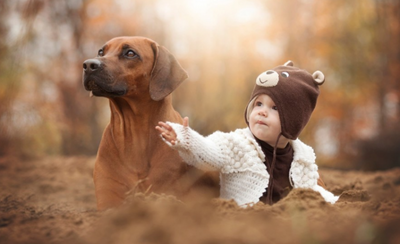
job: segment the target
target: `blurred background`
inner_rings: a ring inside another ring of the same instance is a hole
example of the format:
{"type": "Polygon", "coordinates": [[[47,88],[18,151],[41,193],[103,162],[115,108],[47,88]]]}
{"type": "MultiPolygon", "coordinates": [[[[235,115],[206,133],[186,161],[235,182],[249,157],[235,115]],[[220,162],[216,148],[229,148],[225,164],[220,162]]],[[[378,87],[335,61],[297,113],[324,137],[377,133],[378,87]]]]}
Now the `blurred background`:
{"type": "Polygon", "coordinates": [[[259,73],[292,60],[295,65],[310,72],[320,70],[327,76],[315,111],[300,139],[314,147],[319,165],[331,168],[373,170],[400,167],[400,1],[396,0],[280,0],[114,0],[1,0],[0,5],[0,157],[12,156],[28,159],[53,155],[95,155],[104,128],[109,120],[108,99],[90,96],[82,85],[82,63],[86,59],[95,57],[99,48],[108,40],[117,36],[143,36],[151,38],[171,51],[190,76],[173,94],[174,107],[181,115],[190,117],[191,126],[205,136],[216,130],[228,132],[245,126],[243,114],[256,78],[259,73]]]}

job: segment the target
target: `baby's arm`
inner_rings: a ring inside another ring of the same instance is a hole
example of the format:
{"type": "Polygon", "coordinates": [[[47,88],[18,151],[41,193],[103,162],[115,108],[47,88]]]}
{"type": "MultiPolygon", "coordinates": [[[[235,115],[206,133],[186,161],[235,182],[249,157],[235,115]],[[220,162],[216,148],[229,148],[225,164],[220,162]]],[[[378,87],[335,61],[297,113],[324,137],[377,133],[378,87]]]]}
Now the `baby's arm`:
{"type": "Polygon", "coordinates": [[[165,142],[178,151],[181,157],[189,164],[206,171],[215,170],[220,170],[227,162],[227,153],[220,149],[219,141],[220,137],[204,137],[189,127],[189,119],[185,117],[182,125],[168,122],[160,122],[156,129],[165,142]]]}

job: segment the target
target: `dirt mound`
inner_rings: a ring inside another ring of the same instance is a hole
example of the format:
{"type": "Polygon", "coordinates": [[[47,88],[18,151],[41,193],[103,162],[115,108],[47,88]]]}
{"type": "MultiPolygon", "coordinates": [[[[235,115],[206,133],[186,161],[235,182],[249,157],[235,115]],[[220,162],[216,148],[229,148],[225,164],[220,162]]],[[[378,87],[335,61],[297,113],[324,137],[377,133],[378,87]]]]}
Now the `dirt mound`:
{"type": "Polygon", "coordinates": [[[400,169],[369,173],[353,171],[319,170],[329,190],[341,196],[335,206],[325,202],[319,194],[310,190],[295,189],[284,199],[272,206],[259,203],[247,208],[240,208],[232,201],[217,199],[210,201],[201,196],[186,202],[181,201],[172,196],[165,195],[130,193],[122,207],[101,212],[96,211],[92,173],[94,158],[77,157],[63,158],[48,158],[32,161],[22,161],[15,159],[0,159],[0,243],[116,243],[120,244],[131,243],[293,243],[400,243],[400,235],[397,230],[400,223],[400,169]]]}

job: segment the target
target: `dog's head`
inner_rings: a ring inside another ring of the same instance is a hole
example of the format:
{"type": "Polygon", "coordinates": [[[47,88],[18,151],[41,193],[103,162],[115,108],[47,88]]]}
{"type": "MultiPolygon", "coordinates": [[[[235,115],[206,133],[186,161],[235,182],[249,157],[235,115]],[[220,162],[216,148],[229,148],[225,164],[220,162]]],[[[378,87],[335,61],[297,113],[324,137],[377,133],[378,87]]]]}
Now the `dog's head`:
{"type": "Polygon", "coordinates": [[[84,61],[83,66],[83,84],[86,90],[90,91],[94,96],[102,96],[111,98],[124,96],[135,97],[141,97],[145,94],[149,94],[152,99],[156,101],[162,100],[178,87],[180,83],[188,77],[187,74],[172,54],[165,48],[150,39],[142,37],[118,37],[110,40],[99,50],[96,58],[84,61]]]}

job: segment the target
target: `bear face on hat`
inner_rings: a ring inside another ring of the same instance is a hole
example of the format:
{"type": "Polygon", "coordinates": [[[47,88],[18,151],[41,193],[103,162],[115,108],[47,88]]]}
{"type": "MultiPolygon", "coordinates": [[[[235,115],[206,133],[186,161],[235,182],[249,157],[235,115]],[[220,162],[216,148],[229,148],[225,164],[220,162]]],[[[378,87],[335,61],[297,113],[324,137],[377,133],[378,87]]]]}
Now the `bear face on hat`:
{"type": "Polygon", "coordinates": [[[293,62],[289,61],[282,65],[274,68],[274,69],[265,71],[258,76],[248,105],[245,111],[245,120],[248,125],[249,116],[254,105],[254,101],[258,95],[265,94],[271,97],[271,98],[277,106],[281,124],[281,132],[283,136],[289,139],[295,140],[308,122],[316,105],[319,92],[319,86],[323,84],[325,80],[324,74],[320,71],[316,71],[312,74],[311,74],[304,70],[293,66],[293,62]]]}

